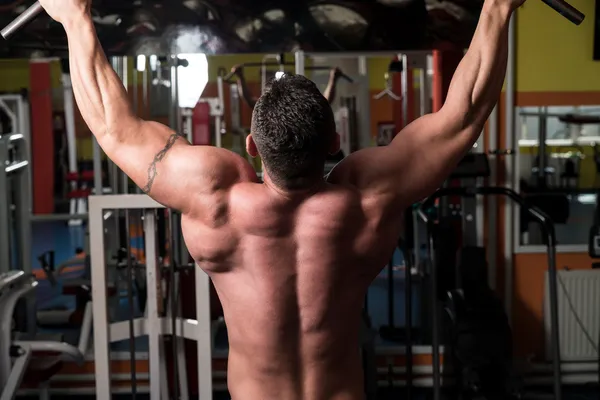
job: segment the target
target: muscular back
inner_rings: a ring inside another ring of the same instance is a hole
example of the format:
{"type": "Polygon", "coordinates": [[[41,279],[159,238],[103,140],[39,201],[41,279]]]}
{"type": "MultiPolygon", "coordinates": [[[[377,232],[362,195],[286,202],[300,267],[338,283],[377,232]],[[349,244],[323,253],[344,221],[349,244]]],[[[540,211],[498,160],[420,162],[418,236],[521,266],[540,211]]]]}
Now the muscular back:
{"type": "Polygon", "coordinates": [[[375,199],[366,199],[352,185],[325,183],[313,193],[286,197],[264,184],[245,182],[234,185],[226,198],[226,207],[222,218],[212,224],[201,223],[189,217],[184,220],[184,234],[192,255],[212,278],[223,307],[230,342],[228,379],[230,392],[235,399],[362,399],[362,369],[360,363],[358,331],[363,300],[369,284],[390,257],[400,228],[399,218],[390,218],[378,209],[375,199]]]}

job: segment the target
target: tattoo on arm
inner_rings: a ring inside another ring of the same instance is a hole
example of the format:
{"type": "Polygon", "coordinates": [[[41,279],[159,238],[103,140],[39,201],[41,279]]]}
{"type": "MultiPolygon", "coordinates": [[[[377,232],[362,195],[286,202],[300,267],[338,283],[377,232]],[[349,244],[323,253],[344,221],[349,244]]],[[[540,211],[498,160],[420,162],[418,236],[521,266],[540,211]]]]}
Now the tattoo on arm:
{"type": "Polygon", "coordinates": [[[148,179],[147,183],[142,190],[144,193],[149,194],[151,190],[152,186],[157,175],[157,164],[164,159],[167,153],[173,146],[177,140],[182,136],[174,132],[168,139],[165,147],[156,154],[152,162],[149,166],[147,171],[148,179]]]}

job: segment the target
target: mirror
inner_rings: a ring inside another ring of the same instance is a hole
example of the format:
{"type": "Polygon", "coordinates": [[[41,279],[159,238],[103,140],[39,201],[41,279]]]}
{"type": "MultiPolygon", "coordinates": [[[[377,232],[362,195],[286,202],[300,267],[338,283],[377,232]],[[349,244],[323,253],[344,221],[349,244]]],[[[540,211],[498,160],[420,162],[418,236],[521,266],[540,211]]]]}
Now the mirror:
{"type": "MultiPolygon", "coordinates": [[[[552,106],[548,107],[518,107],[517,122],[518,153],[517,172],[518,191],[551,216],[556,225],[557,242],[561,245],[587,245],[589,228],[597,211],[597,195],[600,182],[600,106],[552,106]]],[[[521,245],[541,245],[542,241],[538,227],[522,215],[517,215],[521,245]]]]}

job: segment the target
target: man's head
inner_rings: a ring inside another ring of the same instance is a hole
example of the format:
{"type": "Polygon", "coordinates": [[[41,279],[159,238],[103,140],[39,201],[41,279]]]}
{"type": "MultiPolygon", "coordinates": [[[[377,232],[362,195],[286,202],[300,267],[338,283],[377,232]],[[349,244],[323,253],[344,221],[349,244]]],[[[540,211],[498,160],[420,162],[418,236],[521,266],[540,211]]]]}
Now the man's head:
{"type": "Polygon", "coordinates": [[[325,160],[328,153],[335,153],[339,148],[339,142],[332,110],[328,102],[313,82],[301,75],[286,74],[270,82],[254,107],[252,118],[251,134],[247,140],[247,151],[252,156],[260,155],[269,177],[273,183],[282,188],[291,190],[307,188],[322,177],[325,160]]]}

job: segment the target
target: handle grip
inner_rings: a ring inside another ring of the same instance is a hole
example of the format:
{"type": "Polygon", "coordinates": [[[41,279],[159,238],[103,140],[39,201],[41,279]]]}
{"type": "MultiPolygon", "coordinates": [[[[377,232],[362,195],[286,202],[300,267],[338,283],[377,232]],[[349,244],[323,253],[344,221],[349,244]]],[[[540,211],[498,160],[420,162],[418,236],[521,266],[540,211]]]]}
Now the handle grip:
{"type": "Polygon", "coordinates": [[[354,83],[354,80],[347,75],[343,73],[342,74],[341,72],[340,77],[350,83],[354,83]]]}
{"type": "Polygon", "coordinates": [[[233,77],[236,73],[232,71],[230,72],[223,77],[223,81],[225,82],[229,82],[233,77]]]}
{"type": "Polygon", "coordinates": [[[0,31],[0,35],[5,39],[8,39],[17,31],[33,20],[36,17],[44,10],[41,4],[37,1],[16,18],[0,31]]]}
{"type": "Polygon", "coordinates": [[[576,25],[580,25],[583,21],[585,19],[585,15],[577,9],[569,4],[564,0],[541,0],[546,4],[552,8],[564,17],[576,25]]]}

